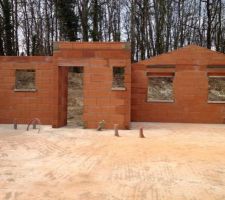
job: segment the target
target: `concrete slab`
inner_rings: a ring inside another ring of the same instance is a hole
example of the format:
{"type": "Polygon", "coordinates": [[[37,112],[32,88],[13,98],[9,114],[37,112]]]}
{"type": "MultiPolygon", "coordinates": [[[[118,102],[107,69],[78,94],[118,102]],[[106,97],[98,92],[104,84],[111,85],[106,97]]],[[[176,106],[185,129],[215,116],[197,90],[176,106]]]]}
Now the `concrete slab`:
{"type": "Polygon", "coordinates": [[[7,200],[40,200],[113,200],[202,200],[225,200],[225,125],[177,124],[141,123],[132,123],[133,130],[125,131],[120,131],[121,138],[115,137],[112,130],[98,132],[94,130],[88,130],[67,128],[53,129],[48,126],[44,126],[38,135],[37,130],[25,131],[26,127],[20,125],[18,130],[13,130],[11,125],[0,125],[0,200],[7,200]],[[145,140],[138,138],[138,129],[144,127],[145,140]]]}

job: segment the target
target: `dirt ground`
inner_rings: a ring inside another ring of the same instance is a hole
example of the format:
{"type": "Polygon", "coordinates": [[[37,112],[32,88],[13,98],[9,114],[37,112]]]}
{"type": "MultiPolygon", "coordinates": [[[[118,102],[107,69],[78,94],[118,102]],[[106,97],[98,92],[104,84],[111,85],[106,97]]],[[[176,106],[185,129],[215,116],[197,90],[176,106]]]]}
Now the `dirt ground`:
{"type": "Polygon", "coordinates": [[[8,125],[0,125],[0,200],[7,200],[225,200],[225,125],[166,124],[132,124],[133,129],[129,131],[120,131],[121,138],[114,137],[112,130],[98,132],[94,130],[75,129],[69,128],[53,129],[48,126],[44,126],[38,135],[37,130],[25,131],[26,126],[19,126],[19,130],[15,131],[8,125]],[[138,138],[138,129],[141,125],[145,127],[145,139],[138,138]]]}

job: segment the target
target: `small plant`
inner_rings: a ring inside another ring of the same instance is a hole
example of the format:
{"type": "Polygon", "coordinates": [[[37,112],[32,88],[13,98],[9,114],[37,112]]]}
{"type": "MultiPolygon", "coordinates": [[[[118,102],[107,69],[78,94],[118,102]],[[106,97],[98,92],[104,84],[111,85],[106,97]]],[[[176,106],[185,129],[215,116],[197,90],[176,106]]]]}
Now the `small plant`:
{"type": "Polygon", "coordinates": [[[102,131],[104,129],[105,125],[105,121],[103,120],[101,121],[100,121],[98,126],[97,131],[102,131]]]}

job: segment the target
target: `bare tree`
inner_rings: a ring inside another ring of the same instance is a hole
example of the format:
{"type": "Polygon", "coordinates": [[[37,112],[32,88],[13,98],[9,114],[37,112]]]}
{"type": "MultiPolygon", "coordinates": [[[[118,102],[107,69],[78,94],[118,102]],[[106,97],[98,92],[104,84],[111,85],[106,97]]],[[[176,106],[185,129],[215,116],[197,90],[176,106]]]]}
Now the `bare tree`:
{"type": "Polygon", "coordinates": [[[66,1],[62,0],[0,0],[0,55],[18,55],[23,52],[27,55],[52,55],[53,51],[53,42],[61,40],[75,41],[79,40],[86,41],[127,41],[131,43],[131,48],[132,62],[148,58],[190,44],[197,44],[211,49],[213,48],[221,52],[225,52],[225,0],[70,0],[66,1]]]}

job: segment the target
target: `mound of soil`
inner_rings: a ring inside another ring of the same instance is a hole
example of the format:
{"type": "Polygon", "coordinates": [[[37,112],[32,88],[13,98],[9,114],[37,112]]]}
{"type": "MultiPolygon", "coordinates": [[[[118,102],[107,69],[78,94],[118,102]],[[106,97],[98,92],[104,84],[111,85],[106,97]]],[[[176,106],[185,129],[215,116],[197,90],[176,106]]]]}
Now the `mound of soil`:
{"type": "Polygon", "coordinates": [[[82,117],[83,113],[83,73],[69,72],[68,77],[68,105],[67,122],[69,126],[81,126],[83,125],[83,121],[82,117]]]}
{"type": "Polygon", "coordinates": [[[173,88],[173,79],[170,77],[157,77],[155,78],[151,78],[149,79],[148,96],[148,100],[150,101],[161,100],[163,101],[172,100],[174,99],[173,88]]]}
{"type": "Polygon", "coordinates": [[[216,78],[210,77],[209,80],[209,101],[225,101],[225,78],[216,78]]]}

